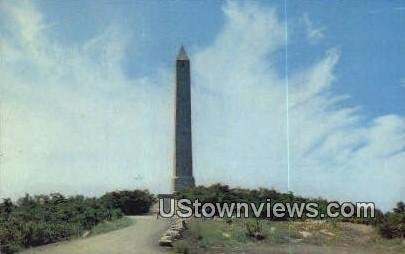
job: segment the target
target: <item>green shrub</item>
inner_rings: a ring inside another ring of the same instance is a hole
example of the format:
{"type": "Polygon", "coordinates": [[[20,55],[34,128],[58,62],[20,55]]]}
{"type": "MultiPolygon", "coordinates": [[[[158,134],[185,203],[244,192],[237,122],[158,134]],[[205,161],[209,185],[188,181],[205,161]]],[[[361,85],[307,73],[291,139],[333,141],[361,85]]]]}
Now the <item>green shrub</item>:
{"type": "Polygon", "coordinates": [[[116,208],[106,207],[100,199],[94,198],[86,198],[82,196],[66,197],[58,193],[47,195],[33,196],[27,195],[21,198],[14,204],[9,199],[5,199],[0,205],[0,251],[3,253],[14,253],[24,248],[52,243],[81,235],[85,230],[89,230],[101,222],[114,220],[123,217],[122,212],[116,208]]]}
{"type": "Polygon", "coordinates": [[[126,215],[134,215],[143,214],[147,213],[152,205],[156,200],[154,196],[147,191],[137,190],[133,191],[119,191],[107,193],[101,197],[101,199],[105,206],[111,208],[119,209],[126,215]]]}
{"type": "Polygon", "coordinates": [[[188,241],[182,240],[178,240],[177,242],[176,240],[175,247],[175,253],[188,254],[190,253],[190,245],[186,242],[188,241]]]}
{"type": "Polygon", "coordinates": [[[404,238],[405,236],[405,212],[389,212],[385,214],[384,219],[381,224],[378,225],[379,232],[380,232],[383,237],[388,238],[404,238]]]}
{"type": "Polygon", "coordinates": [[[245,225],[246,235],[252,238],[254,238],[258,240],[260,240],[264,239],[263,228],[261,223],[262,222],[256,219],[254,220],[247,220],[245,223],[245,225]]]}
{"type": "MultiPolygon", "coordinates": [[[[291,202],[304,203],[315,202],[319,205],[318,214],[326,214],[326,209],[328,204],[327,200],[320,198],[306,198],[297,196],[290,192],[286,193],[277,192],[276,190],[263,188],[253,189],[231,188],[227,185],[215,184],[207,187],[203,186],[197,186],[175,194],[177,199],[186,198],[193,201],[198,199],[202,203],[235,203],[239,202],[256,203],[266,203],[269,198],[272,204],[280,202],[282,203],[291,202]]],[[[345,222],[365,224],[374,226],[378,228],[382,236],[388,238],[401,237],[405,237],[404,229],[405,227],[405,202],[399,202],[392,212],[388,212],[384,214],[381,210],[375,209],[375,217],[369,216],[365,218],[358,218],[356,213],[352,218],[345,218],[342,216],[332,220],[332,224],[339,221],[345,222]]],[[[275,217],[271,217],[272,220],[300,220],[297,218],[288,218],[287,215],[283,218],[275,217]]],[[[261,216],[263,218],[267,217],[266,209],[263,209],[261,216]]],[[[232,225],[232,220],[227,218],[226,222],[232,225]]],[[[248,214],[253,215],[252,210],[248,214]]],[[[321,216],[315,219],[322,219],[321,216]]],[[[301,219],[311,219],[305,217],[301,219]]]]}

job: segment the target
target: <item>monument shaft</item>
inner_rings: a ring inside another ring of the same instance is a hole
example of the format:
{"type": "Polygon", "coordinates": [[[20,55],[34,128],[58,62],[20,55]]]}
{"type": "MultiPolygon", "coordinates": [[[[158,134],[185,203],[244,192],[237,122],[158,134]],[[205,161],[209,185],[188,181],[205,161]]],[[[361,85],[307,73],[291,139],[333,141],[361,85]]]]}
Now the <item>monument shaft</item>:
{"type": "Polygon", "coordinates": [[[190,75],[190,62],[183,47],[181,48],[176,61],[176,87],[175,92],[176,96],[175,101],[175,143],[174,168],[173,191],[180,191],[194,186],[194,182],[192,162],[192,140],[191,117],[191,99],[190,82],[191,84],[190,75]]]}

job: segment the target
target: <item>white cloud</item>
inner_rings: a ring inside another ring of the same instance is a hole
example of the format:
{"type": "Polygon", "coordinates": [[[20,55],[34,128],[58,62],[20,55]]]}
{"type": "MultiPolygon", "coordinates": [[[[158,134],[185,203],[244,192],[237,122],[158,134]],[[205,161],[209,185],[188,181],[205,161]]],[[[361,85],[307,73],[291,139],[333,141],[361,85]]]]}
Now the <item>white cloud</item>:
{"type": "Polygon", "coordinates": [[[303,25],[304,25],[306,30],[306,34],[307,38],[310,43],[315,43],[324,38],[324,35],[325,27],[319,27],[315,26],[309,17],[307,13],[305,13],[302,18],[303,25]]]}
{"type": "MultiPolygon", "coordinates": [[[[227,15],[226,25],[214,43],[194,56],[196,87],[194,91],[195,97],[195,125],[196,159],[198,179],[202,179],[208,182],[214,179],[245,186],[274,186],[285,191],[287,184],[286,131],[285,92],[283,77],[278,76],[271,64],[275,57],[277,50],[283,50],[283,26],[273,11],[260,8],[254,5],[241,5],[231,3],[225,7],[227,15]],[[238,42],[232,46],[231,41],[238,42]]],[[[402,169],[405,161],[404,118],[395,115],[385,116],[369,121],[365,119],[357,108],[342,107],[339,103],[347,97],[343,95],[333,95],[330,88],[337,82],[333,71],[339,59],[340,52],[335,49],[330,49],[322,60],[300,72],[290,74],[290,110],[291,188],[297,193],[315,196],[319,195],[342,200],[369,200],[376,201],[378,205],[387,208],[404,196],[405,174],[402,169]]]]}
{"type": "MultiPolygon", "coordinates": [[[[1,38],[3,60],[0,65],[1,111],[1,196],[18,195],[24,192],[46,192],[60,190],[70,193],[97,193],[116,188],[146,187],[158,192],[165,192],[169,190],[172,149],[172,78],[167,70],[154,77],[130,79],[124,75],[120,67],[128,41],[126,28],[111,26],[104,33],[81,46],[71,47],[50,41],[39,11],[28,2],[15,6],[8,2],[1,2],[1,33],[9,35],[1,38]]],[[[222,182],[234,185],[275,187],[285,191],[287,184],[286,109],[284,79],[274,68],[278,51],[283,50],[284,34],[283,25],[274,11],[249,3],[242,4],[230,2],[224,6],[225,24],[213,43],[191,55],[193,67],[193,140],[195,173],[198,183],[222,182]]],[[[318,63],[290,76],[290,110],[291,186],[293,191],[305,195],[375,202],[386,209],[405,195],[403,166],[405,162],[405,123],[402,117],[391,114],[366,121],[358,109],[339,106],[346,96],[332,95],[331,88],[337,83],[334,70],[342,53],[332,48],[318,63]]],[[[323,37],[322,29],[312,37],[323,37]]]]}
{"type": "Polygon", "coordinates": [[[1,2],[2,25],[1,32],[10,36],[1,39],[3,61],[0,66],[1,86],[1,115],[2,119],[1,138],[2,159],[1,164],[1,196],[20,195],[25,192],[38,192],[61,191],[69,193],[98,193],[116,188],[147,186],[157,191],[166,191],[170,183],[156,181],[156,175],[169,178],[170,152],[170,111],[171,101],[160,99],[169,97],[172,93],[171,89],[161,88],[161,84],[169,79],[164,72],[152,80],[146,77],[135,80],[126,78],[120,68],[127,40],[117,27],[109,27],[103,34],[79,47],[71,47],[49,41],[46,31],[38,29],[43,26],[40,12],[29,2],[19,2],[14,5],[9,2],[1,2]]]}

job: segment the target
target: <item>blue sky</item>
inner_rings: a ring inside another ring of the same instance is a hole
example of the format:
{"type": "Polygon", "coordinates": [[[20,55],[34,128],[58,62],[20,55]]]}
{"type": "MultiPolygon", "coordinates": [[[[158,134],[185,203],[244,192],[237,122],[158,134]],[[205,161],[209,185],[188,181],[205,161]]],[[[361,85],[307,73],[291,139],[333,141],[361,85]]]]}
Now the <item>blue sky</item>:
{"type": "MultiPolygon", "coordinates": [[[[289,26],[294,32],[289,51],[289,64],[292,72],[322,57],[322,52],[332,47],[338,47],[343,53],[335,70],[339,77],[339,85],[335,88],[337,92],[351,95],[353,99],[346,102],[352,105],[366,105],[365,113],[370,116],[392,113],[404,114],[404,107],[400,102],[405,100],[405,96],[399,85],[403,76],[403,59],[405,31],[400,28],[404,21],[403,1],[394,1],[386,2],[370,1],[366,3],[331,1],[333,2],[313,1],[287,1],[287,10],[290,21],[289,26]],[[294,39],[306,36],[307,28],[303,17],[310,18],[310,22],[314,29],[320,29],[322,39],[315,43],[302,42],[294,39]]],[[[223,3],[218,1],[122,1],[114,3],[110,1],[101,1],[97,3],[91,1],[69,2],[40,1],[36,3],[43,9],[44,19],[58,27],[50,30],[51,38],[62,43],[73,44],[82,43],[99,33],[108,26],[112,24],[122,25],[131,30],[131,35],[137,44],[127,48],[127,56],[122,65],[128,76],[152,75],[159,68],[170,68],[177,48],[182,43],[188,46],[190,50],[197,50],[212,42],[220,31],[224,20],[221,9],[223,3]]],[[[257,1],[258,5],[274,7],[281,19],[284,14],[284,1],[257,1]]],[[[277,66],[283,71],[284,59],[281,55],[277,66]]]]}
{"type": "Polygon", "coordinates": [[[57,191],[95,195],[111,189],[142,187],[157,192],[168,192],[172,153],[173,71],[174,59],[181,44],[186,46],[192,61],[193,129],[194,166],[197,183],[204,184],[222,182],[235,186],[253,187],[262,186],[287,191],[287,161],[290,162],[290,189],[299,194],[345,200],[374,201],[386,209],[404,196],[405,128],[404,17],[403,1],[378,2],[328,1],[258,1],[236,2],[204,1],[67,1],[61,2],[49,1],[17,2],[5,1],[0,4],[1,21],[0,30],[3,60],[0,64],[2,99],[2,134],[1,196],[18,196],[25,192],[44,192],[57,191]],[[287,158],[286,128],[285,59],[286,45],[288,50],[290,158],[287,158]],[[287,3],[287,45],[284,7],[287,3]]]}

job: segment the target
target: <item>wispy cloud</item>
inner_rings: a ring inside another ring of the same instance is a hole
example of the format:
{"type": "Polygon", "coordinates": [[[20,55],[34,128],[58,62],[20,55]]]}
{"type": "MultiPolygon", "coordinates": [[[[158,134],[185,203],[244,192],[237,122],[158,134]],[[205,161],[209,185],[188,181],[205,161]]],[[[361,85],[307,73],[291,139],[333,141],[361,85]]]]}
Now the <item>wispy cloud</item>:
{"type": "Polygon", "coordinates": [[[309,17],[310,16],[306,13],[305,13],[302,18],[302,22],[304,26],[306,31],[306,35],[309,42],[314,44],[324,38],[324,35],[325,27],[321,26],[315,26],[309,17]]]}
{"type": "Polygon", "coordinates": [[[170,97],[172,92],[167,85],[163,89],[161,84],[170,79],[165,72],[154,78],[129,79],[122,73],[121,66],[127,41],[125,28],[108,27],[105,32],[81,46],[63,45],[50,41],[46,32],[40,28],[45,26],[41,14],[30,1],[14,3],[1,2],[1,33],[8,36],[1,36],[2,60],[0,67],[1,85],[1,148],[3,157],[1,163],[1,196],[20,195],[25,192],[46,192],[53,191],[97,193],[110,189],[140,186],[147,186],[157,191],[165,191],[170,184],[165,181],[156,181],[156,175],[169,178],[168,166],[171,158],[169,142],[171,132],[170,97]]]}
{"type": "MultiPolygon", "coordinates": [[[[171,174],[173,103],[172,78],[168,69],[154,76],[130,79],[121,70],[127,43],[134,45],[137,41],[129,41],[125,27],[109,26],[106,31],[83,45],[78,46],[62,45],[49,39],[41,13],[29,2],[19,3],[1,2],[1,33],[8,35],[1,38],[3,60],[0,65],[1,111],[1,196],[7,196],[30,192],[62,190],[66,192],[97,193],[113,188],[146,187],[158,192],[168,192],[171,174]]],[[[198,183],[224,182],[233,185],[274,187],[285,190],[287,185],[286,156],[286,124],[284,76],[271,65],[278,52],[284,50],[284,27],[275,11],[247,2],[242,4],[230,2],[223,6],[225,22],[221,31],[212,44],[191,54],[193,69],[193,131],[195,172],[198,183]]],[[[396,115],[387,115],[367,120],[358,109],[340,106],[346,95],[334,95],[331,90],[338,82],[334,69],[343,53],[331,48],[319,62],[290,74],[291,183],[293,191],[301,194],[339,199],[375,201],[386,209],[404,196],[405,130],[404,118],[396,115]]],[[[310,39],[318,40],[323,37],[323,28],[315,28],[305,15],[310,39]]]]}
{"type": "MultiPolygon", "coordinates": [[[[285,134],[286,124],[284,77],[273,69],[268,59],[274,58],[278,50],[284,50],[283,39],[283,26],[274,12],[255,5],[230,3],[224,8],[227,15],[225,27],[214,43],[202,51],[195,54],[195,74],[197,85],[194,92],[196,99],[196,111],[195,124],[197,144],[197,164],[199,171],[198,179],[209,181],[217,179],[236,184],[254,186],[260,185],[267,186],[272,185],[285,190],[287,185],[286,144],[285,134]]],[[[322,60],[296,73],[290,73],[290,103],[291,177],[293,190],[301,194],[326,196],[338,199],[374,200],[380,205],[387,207],[397,201],[405,194],[404,184],[405,174],[401,169],[405,159],[404,118],[394,115],[381,116],[375,119],[366,120],[358,109],[341,106],[346,96],[333,94],[331,89],[338,82],[333,70],[338,63],[340,54],[345,54],[335,49],[327,51],[322,60]]]]}

